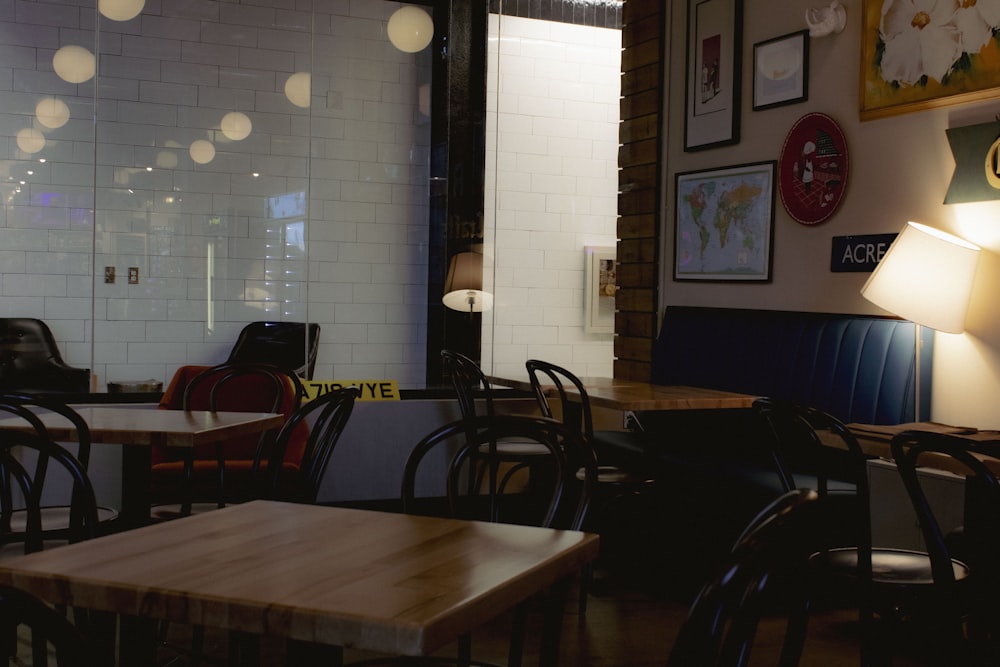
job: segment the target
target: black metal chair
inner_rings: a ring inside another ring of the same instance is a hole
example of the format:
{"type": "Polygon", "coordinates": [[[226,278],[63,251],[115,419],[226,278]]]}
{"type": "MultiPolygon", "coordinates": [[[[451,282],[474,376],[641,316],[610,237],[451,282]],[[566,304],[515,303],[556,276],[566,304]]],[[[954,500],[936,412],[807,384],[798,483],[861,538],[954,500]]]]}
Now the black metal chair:
{"type": "Polygon", "coordinates": [[[226,363],[230,364],[245,363],[271,364],[291,371],[306,379],[312,379],[317,358],[320,333],[320,325],[316,323],[257,321],[249,324],[244,327],[232,349],[226,363]]]}
{"type": "Polygon", "coordinates": [[[761,616],[781,613],[788,619],[778,664],[782,667],[793,667],[799,663],[805,640],[809,606],[808,589],[804,584],[808,557],[814,548],[808,529],[819,506],[819,495],[813,490],[795,490],[782,495],[767,507],[751,522],[716,575],[701,590],[691,608],[670,655],[669,667],[741,667],[748,663],[761,616]]]}
{"type": "Polygon", "coordinates": [[[1000,589],[1000,575],[996,572],[1000,558],[1000,487],[996,471],[1000,469],[1000,442],[976,443],[959,436],[908,430],[894,437],[891,444],[893,456],[917,517],[931,563],[931,576],[916,614],[932,660],[937,664],[1000,665],[1000,615],[996,602],[1000,589]],[[941,466],[942,458],[965,472],[965,518],[961,540],[949,539],[939,524],[918,468],[922,466],[941,466]]]}
{"type": "MultiPolygon", "coordinates": [[[[432,460],[437,471],[442,461],[446,464],[445,493],[448,514],[460,518],[510,522],[574,530],[580,530],[587,515],[597,478],[597,463],[576,432],[553,419],[518,415],[493,415],[452,422],[432,431],[413,448],[404,468],[402,487],[403,511],[409,513],[425,513],[418,488],[428,489],[428,482],[420,477],[421,466],[432,460]],[[499,451],[498,444],[504,437],[535,444],[546,451],[551,467],[543,511],[539,513],[533,502],[525,504],[524,493],[510,493],[498,483],[499,467],[509,462],[508,455],[499,451]],[[470,487],[467,480],[471,476],[478,478],[481,468],[487,469],[480,485],[470,487]],[[576,484],[579,469],[583,469],[582,484],[576,484]]],[[[521,664],[528,606],[522,603],[515,611],[508,665],[514,667],[521,664]]],[[[466,635],[459,643],[459,664],[469,664],[471,657],[471,639],[466,635]]],[[[565,585],[550,590],[550,595],[566,596],[565,585]]],[[[423,494],[437,500],[441,494],[432,490],[423,494]]],[[[441,514],[437,505],[429,513],[441,514]]],[[[438,658],[429,664],[443,664],[438,658]]]]}
{"type": "MultiPolygon", "coordinates": [[[[68,451],[48,437],[45,431],[36,427],[26,431],[7,429],[0,430],[0,514],[3,518],[0,536],[6,543],[23,542],[23,553],[40,552],[45,546],[45,535],[42,528],[43,491],[47,481],[51,484],[57,470],[70,482],[72,490],[68,526],[61,536],[70,542],[93,538],[98,535],[98,514],[94,490],[83,464],[68,451]],[[10,518],[15,511],[24,511],[24,529],[17,532],[10,531],[10,518]]],[[[0,616],[4,622],[0,642],[8,642],[4,647],[8,656],[16,650],[14,621],[5,616],[0,616]]],[[[32,634],[34,664],[43,665],[47,651],[44,634],[32,634]]]]}
{"type": "MultiPolygon", "coordinates": [[[[90,432],[87,423],[74,409],[56,400],[20,394],[5,394],[0,397],[0,412],[13,416],[22,421],[26,430],[46,441],[52,441],[41,418],[44,413],[52,413],[69,422],[76,433],[75,446],[75,458],[85,473],[89,463],[91,448],[90,432]]],[[[75,483],[68,486],[69,500],[65,505],[39,504],[40,537],[44,541],[66,541],[78,536],[80,517],[73,512],[78,506],[74,494],[81,493],[75,483]]],[[[2,541],[6,543],[18,543],[24,541],[29,533],[27,508],[19,509],[14,508],[10,497],[12,480],[6,479],[0,483],[0,490],[7,495],[0,518],[2,541]]],[[[114,508],[98,506],[96,510],[100,527],[108,526],[119,514],[114,508]]],[[[35,469],[33,482],[37,486],[43,485],[48,463],[43,459],[35,469]]],[[[4,477],[9,476],[4,468],[4,477]]]]}
{"type": "MultiPolygon", "coordinates": [[[[210,494],[215,496],[215,507],[223,507],[227,503],[261,496],[266,487],[259,473],[262,462],[269,460],[277,430],[272,430],[261,435],[213,445],[206,451],[192,449],[176,452],[163,448],[155,448],[152,472],[154,499],[158,501],[153,518],[166,519],[189,515],[196,502],[204,502],[210,494]],[[163,495],[173,496],[165,501],[163,495]]],[[[305,392],[300,380],[294,372],[272,365],[256,363],[226,363],[203,370],[189,381],[183,391],[180,409],[197,410],[280,413],[289,416],[300,406],[305,392]]],[[[302,452],[301,442],[286,442],[285,456],[299,456],[302,452]]]]}
{"type": "MultiPolygon", "coordinates": [[[[479,439],[480,435],[475,428],[487,428],[496,416],[493,388],[478,364],[467,356],[451,350],[442,350],[441,354],[444,370],[448,375],[455,391],[462,417],[467,425],[467,436],[470,441],[479,439]],[[477,392],[485,405],[484,420],[479,420],[480,413],[476,407],[477,392]]],[[[547,449],[534,442],[522,441],[512,437],[499,437],[494,444],[495,448],[489,455],[498,460],[505,469],[499,479],[489,481],[496,484],[500,493],[520,471],[527,470],[531,473],[541,474],[546,465],[547,449]]],[[[470,483],[479,483],[486,468],[479,466],[477,475],[470,477],[470,483]]],[[[485,454],[487,445],[482,443],[479,450],[485,454]]]]}
{"type": "MultiPolygon", "coordinates": [[[[533,359],[526,362],[526,367],[541,414],[548,419],[556,417],[548,396],[552,390],[558,399],[562,421],[570,430],[579,435],[581,445],[588,449],[587,459],[598,461],[591,515],[606,508],[616,500],[628,496],[637,496],[651,492],[656,480],[644,471],[631,470],[619,466],[601,465],[594,449],[594,433],[592,409],[586,389],[580,379],[569,370],[546,361],[533,359]],[[570,392],[575,392],[575,398],[569,396],[570,392]]],[[[585,615],[593,569],[589,565],[582,577],[579,604],[580,613],[585,615]]],[[[581,467],[575,474],[581,482],[587,470],[581,467]]],[[[595,524],[585,521],[584,528],[589,529],[595,524]]]]}
{"type": "Polygon", "coordinates": [[[6,628],[28,627],[39,652],[32,659],[33,667],[44,667],[49,664],[48,657],[49,648],[54,653],[57,667],[109,667],[114,663],[88,637],[63,614],[29,593],[10,586],[0,585],[0,623],[6,628]]]}
{"type": "MultiPolygon", "coordinates": [[[[829,414],[801,404],[764,398],[755,402],[754,409],[767,425],[774,438],[772,454],[776,470],[786,490],[807,487],[817,491],[821,500],[815,532],[818,549],[811,559],[813,592],[816,599],[825,603],[857,605],[862,632],[862,664],[879,664],[889,659],[893,636],[904,620],[915,611],[926,606],[932,580],[933,561],[927,552],[872,546],[870,503],[865,455],[856,438],[844,424],[829,414]]],[[[957,559],[952,564],[955,577],[965,579],[969,569],[957,559]]]]}
{"type": "Polygon", "coordinates": [[[328,392],[304,404],[291,415],[278,434],[268,465],[269,487],[268,495],[278,499],[296,502],[316,503],[322,481],[334,450],[353,411],[354,405],[361,393],[357,387],[346,387],[328,392]],[[292,471],[283,465],[289,444],[304,429],[308,431],[305,447],[297,469],[292,471]]]}

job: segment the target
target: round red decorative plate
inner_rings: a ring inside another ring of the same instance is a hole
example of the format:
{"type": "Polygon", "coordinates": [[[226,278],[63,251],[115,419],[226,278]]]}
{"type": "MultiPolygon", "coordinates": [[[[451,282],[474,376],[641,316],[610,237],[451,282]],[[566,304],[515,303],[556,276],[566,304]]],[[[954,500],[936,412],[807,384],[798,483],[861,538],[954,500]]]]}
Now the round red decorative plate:
{"type": "Polygon", "coordinates": [[[788,214],[799,223],[813,225],[824,222],[836,211],[846,191],[849,164],[846,140],[841,129],[833,119],[822,113],[811,113],[802,117],[793,125],[785,139],[778,166],[778,181],[780,197],[788,214]]]}

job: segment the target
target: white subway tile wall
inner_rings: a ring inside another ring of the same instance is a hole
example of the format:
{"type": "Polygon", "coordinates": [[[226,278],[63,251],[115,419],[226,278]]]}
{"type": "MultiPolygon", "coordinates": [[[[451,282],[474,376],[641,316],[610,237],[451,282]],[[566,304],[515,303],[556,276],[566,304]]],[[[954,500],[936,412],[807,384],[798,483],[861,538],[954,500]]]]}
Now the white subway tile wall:
{"type": "Polygon", "coordinates": [[[494,310],[484,314],[482,363],[499,376],[525,376],[524,360],[538,357],[566,367],[582,376],[611,376],[613,372],[613,335],[584,332],[585,246],[616,246],[621,31],[516,17],[490,15],[487,91],[486,254],[486,289],[495,292],[494,310]]]}
{"type": "MultiPolygon", "coordinates": [[[[179,365],[221,363],[245,322],[265,319],[310,320],[323,326],[316,378],[394,378],[405,389],[425,386],[429,123],[418,89],[430,83],[430,51],[406,55],[389,45],[384,26],[398,3],[342,0],[318,4],[313,12],[291,11],[279,0],[249,6],[193,0],[148,0],[141,16],[119,24],[76,2],[0,4],[0,316],[45,318],[69,364],[92,368],[100,388],[109,380],[169,379],[179,365]],[[74,44],[94,52],[99,43],[96,78],[69,84],[52,70],[57,49],[74,44]],[[54,97],[68,105],[70,119],[57,128],[42,124],[34,111],[38,102],[54,97]],[[253,126],[242,141],[224,136],[220,119],[231,110],[245,113],[253,126]],[[296,72],[310,72],[309,108],[293,105],[285,86],[296,72]],[[105,267],[115,267],[115,283],[105,283],[105,267]],[[129,267],[138,268],[138,284],[128,284],[129,267]]],[[[520,373],[526,357],[544,357],[588,375],[611,374],[612,336],[583,333],[584,245],[615,245],[620,33],[612,30],[493,15],[490,28],[490,127],[487,184],[487,251],[497,307],[484,318],[484,364],[520,373]]]]}

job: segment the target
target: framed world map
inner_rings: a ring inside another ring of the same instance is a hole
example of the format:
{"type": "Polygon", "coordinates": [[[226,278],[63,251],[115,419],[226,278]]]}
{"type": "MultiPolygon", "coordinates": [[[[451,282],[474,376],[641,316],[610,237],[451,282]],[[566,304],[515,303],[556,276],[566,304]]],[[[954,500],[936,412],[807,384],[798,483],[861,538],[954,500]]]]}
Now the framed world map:
{"type": "Polygon", "coordinates": [[[674,280],[731,281],[748,281],[767,282],[771,281],[775,187],[775,160],[722,168],[680,173],[676,175],[674,280]]]}

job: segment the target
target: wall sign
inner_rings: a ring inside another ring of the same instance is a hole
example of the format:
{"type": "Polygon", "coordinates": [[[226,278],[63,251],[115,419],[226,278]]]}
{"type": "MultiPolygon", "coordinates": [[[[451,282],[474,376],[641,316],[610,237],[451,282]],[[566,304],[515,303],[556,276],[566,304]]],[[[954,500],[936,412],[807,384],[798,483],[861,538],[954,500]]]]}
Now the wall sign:
{"type": "Polygon", "coordinates": [[[396,401],[400,400],[398,384],[396,380],[307,380],[302,383],[306,391],[303,401],[309,401],[329,392],[350,386],[356,387],[361,391],[358,401],[396,401]]]}
{"type": "Polygon", "coordinates": [[[896,232],[887,234],[842,236],[832,238],[831,264],[830,268],[831,272],[871,272],[885,254],[896,237],[896,232]]]}

